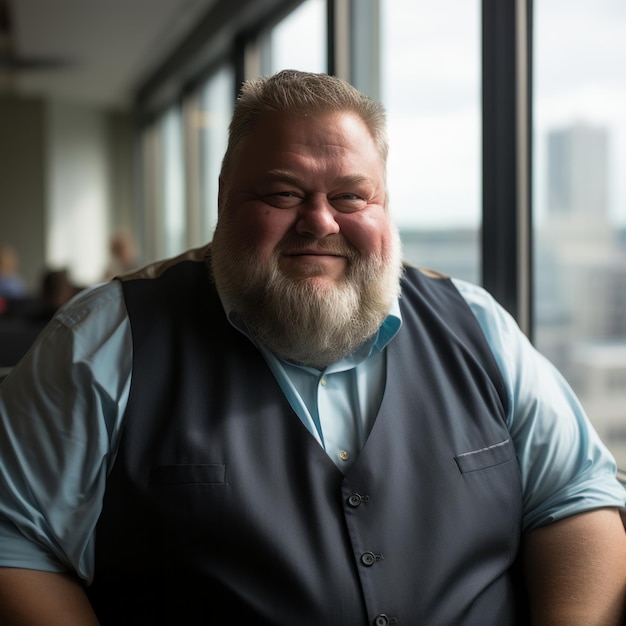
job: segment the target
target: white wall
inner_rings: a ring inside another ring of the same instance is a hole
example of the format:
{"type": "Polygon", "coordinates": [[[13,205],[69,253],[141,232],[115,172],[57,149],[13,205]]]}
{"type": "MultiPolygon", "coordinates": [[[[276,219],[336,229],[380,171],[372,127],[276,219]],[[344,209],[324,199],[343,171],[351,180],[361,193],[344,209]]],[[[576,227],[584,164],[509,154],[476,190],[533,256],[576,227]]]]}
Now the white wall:
{"type": "Polygon", "coordinates": [[[109,213],[113,193],[111,188],[112,176],[109,151],[107,115],[97,110],[80,106],[54,102],[48,106],[47,134],[47,183],[48,187],[46,263],[53,268],[65,267],[69,269],[71,277],[77,284],[85,285],[97,282],[101,279],[108,259],[107,241],[109,230],[109,213]]]}

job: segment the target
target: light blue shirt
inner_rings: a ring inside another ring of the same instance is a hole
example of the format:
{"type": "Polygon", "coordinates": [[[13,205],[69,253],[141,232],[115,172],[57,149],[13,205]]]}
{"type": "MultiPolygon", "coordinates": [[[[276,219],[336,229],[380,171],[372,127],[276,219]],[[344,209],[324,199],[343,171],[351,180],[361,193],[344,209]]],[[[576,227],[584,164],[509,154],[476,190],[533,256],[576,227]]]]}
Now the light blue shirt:
{"type": "MultiPolygon", "coordinates": [[[[384,349],[397,333],[402,324],[399,306],[397,300],[376,335],[353,353],[321,371],[312,367],[297,365],[278,358],[263,345],[257,344],[290,404],[306,427],[342,472],[346,472],[355,460],[371,429],[383,395],[385,384],[385,354],[384,349]]],[[[229,315],[232,324],[245,334],[245,330],[229,315]]]]}
{"type": "MultiPolygon", "coordinates": [[[[132,340],[120,284],[115,281],[86,290],[62,309],[0,388],[0,565],[55,571],[71,570],[89,582],[94,569],[94,531],[101,509],[107,475],[114,462],[130,387],[132,367],[132,340]]],[[[625,506],[625,491],[615,477],[615,461],[593,429],[570,388],[553,366],[534,349],[509,315],[482,288],[457,280],[453,281],[478,320],[500,368],[509,399],[508,427],[518,455],[523,489],[523,527],[526,532],[551,521],[583,511],[606,506],[625,506]]],[[[355,459],[370,430],[384,390],[385,348],[401,326],[400,310],[396,304],[375,338],[364,347],[323,372],[289,364],[262,350],[269,365],[296,413],[337,466],[345,471],[355,459]]]]}

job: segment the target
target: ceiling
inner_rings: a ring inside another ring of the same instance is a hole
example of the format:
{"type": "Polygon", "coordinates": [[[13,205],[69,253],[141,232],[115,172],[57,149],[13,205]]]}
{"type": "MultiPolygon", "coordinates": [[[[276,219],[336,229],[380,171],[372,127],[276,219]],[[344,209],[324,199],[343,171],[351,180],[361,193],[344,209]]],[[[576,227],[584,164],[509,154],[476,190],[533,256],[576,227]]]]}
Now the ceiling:
{"type": "Polygon", "coordinates": [[[0,0],[0,89],[14,93],[87,103],[108,108],[126,108],[131,104],[137,87],[177,45],[216,0],[0,0]]]}

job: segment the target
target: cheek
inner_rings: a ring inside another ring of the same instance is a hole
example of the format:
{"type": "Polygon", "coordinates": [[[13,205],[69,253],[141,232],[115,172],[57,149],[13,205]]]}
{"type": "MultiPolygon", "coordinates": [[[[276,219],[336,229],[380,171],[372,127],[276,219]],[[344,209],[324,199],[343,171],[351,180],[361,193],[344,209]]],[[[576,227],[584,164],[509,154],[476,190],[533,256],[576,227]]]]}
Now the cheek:
{"type": "Polygon", "coordinates": [[[278,211],[274,209],[264,207],[239,214],[237,218],[238,224],[237,230],[240,236],[240,243],[246,247],[252,247],[259,250],[272,250],[281,240],[292,226],[293,220],[287,211],[278,211]]]}
{"type": "MultiPolygon", "coordinates": [[[[379,217],[370,217],[360,216],[356,219],[347,219],[340,226],[345,239],[353,246],[362,253],[367,254],[381,254],[386,249],[389,244],[390,236],[390,225],[387,218],[379,217]]],[[[349,218],[355,218],[356,214],[353,216],[345,216],[349,218]]]]}

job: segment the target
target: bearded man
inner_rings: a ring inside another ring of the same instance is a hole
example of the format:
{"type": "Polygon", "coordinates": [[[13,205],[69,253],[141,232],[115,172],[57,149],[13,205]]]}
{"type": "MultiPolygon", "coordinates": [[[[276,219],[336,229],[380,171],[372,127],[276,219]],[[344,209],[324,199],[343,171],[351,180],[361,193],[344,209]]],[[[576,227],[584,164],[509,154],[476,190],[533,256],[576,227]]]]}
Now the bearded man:
{"type": "Polygon", "coordinates": [[[63,309],[0,390],[0,522],[0,620],[4,624],[199,625],[225,623],[289,626],[423,625],[620,624],[626,597],[626,541],[618,510],[626,503],[613,460],[562,377],[532,346],[501,307],[480,287],[402,264],[398,232],[390,217],[386,176],[387,145],[384,108],[334,76],[292,71],[245,83],[236,105],[220,178],[217,227],[211,244],[88,290],[63,309]]]}

